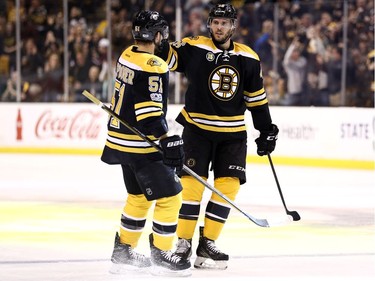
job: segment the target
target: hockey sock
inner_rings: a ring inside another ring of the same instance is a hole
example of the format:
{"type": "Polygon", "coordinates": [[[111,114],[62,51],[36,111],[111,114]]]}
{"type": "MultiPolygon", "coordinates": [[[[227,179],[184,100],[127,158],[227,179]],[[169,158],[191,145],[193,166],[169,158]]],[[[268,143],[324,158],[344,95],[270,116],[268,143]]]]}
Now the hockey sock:
{"type": "Polygon", "coordinates": [[[197,222],[199,217],[200,207],[200,203],[202,199],[204,190],[204,185],[191,176],[183,176],[181,179],[181,183],[183,187],[182,196],[182,206],[180,210],[178,223],[177,230],[177,235],[179,238],[190,239],[193,237],[197,222]]]}
{"type": "MultiPolygon", "coordinates": [[[[210,200],[207,205],[206,210],[204,224],[204,237],[215,241],[219,236],[229,215],[230,210],[230,206],[219,196],[215,193],[212,193],[210,200]]],[[[215,179],[214,184],[216,189],[223,193],[227,197],[232,200],[234,200],[239,190],[240,186],[240,182],[238,178],[230,177],[223,177],[215,179]]]]}
{"type": "Polygon", "coordinates": [[[153,229],[154,245],[158,248],[165,251],[171,250],[173,246],[173,241],[177,226],[178,214],[182,201],[182,194],[180,193],[174,196],[161,198],[156,200],[153,221],[153,229]]]}
{"type": "Polygon", "coordinates": [[[147,200],[143,194],[137,195],[128,194],[128,196],[121,216],[120,239],[120,243],[129,245],[134,248],[137,246],[140,237],[144,228],[148,211],[152,204],[152,202],[147,200]]]}

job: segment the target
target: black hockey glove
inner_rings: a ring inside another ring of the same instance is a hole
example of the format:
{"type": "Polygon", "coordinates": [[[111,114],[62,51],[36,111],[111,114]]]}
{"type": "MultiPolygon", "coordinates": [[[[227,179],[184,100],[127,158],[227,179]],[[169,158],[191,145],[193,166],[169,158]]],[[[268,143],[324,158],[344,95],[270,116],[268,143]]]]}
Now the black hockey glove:
{"type": "Polygon", "coordinates": [[[273,124],[272,123],[269,131],[261,131],[259,136],[255,141],[257,145],[257,154],[260,156],[267,155],[267,153],[272,153],[270,152],[274,151],[276,145],[276,141],[278,137],[278,133],[279,131],[277,126],[273,124]]]}
{"type": "Polygon", "coordinates": [[[183,166],[184,160],[183,140],[177,135],[173,135],[160,140],[160,144],[162,148],[163,152],[163,160],[164,164],[168,166],[175,167],[177,171],[181,171],[183,166]]]}

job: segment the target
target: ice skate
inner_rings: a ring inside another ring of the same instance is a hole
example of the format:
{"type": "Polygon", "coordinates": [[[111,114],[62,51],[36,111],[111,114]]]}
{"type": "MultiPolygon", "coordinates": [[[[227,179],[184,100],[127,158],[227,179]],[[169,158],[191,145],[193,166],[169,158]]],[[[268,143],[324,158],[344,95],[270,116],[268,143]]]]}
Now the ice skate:
{"type": "Polygon", "coordinates": [[[114,248],[111,259],[112,263],[112,267],[109,271],[114,274],[122,274],[137,273],[141,273],[148,272],[148,270],[151,266],[151,262],[149,258],[141,254],[135,252],[131,246],[127,244],[120,244],[120,238],[118,233],[116,233],[114,248]]]}
{"type": "Polygon", "coordinates": [[[176,247],[175,254],[186,260],[189,260],[192,254],[192,239],[188,239],[178,238],[177,244],[176,247]]]}
{"type": "Polygon", "coordinates": [[[200,234],[199,243],[198,247],[196,251],[197,257],[194,264],[194,267],[200,269],[219,269],[223,270],[227,268],[227,264],[229,259],[228,255],[220,251],[216,246],[214,241],[207,238],[203,236],[203,227],[200,227],[200,234]]]}
{"type": "Polygon", "coordinates": [[[190,267],[191,267],[190,261],[184,259],[179,256],[171,251],[165,251],[161,250],[154,246],[153,241],[153,234],[150,234],[149,238],[150,242],[151,254],[151,261],[153,265],[151,270],[151,274],[161,276],[166,276],[185,277],[191,275],[190,267]]]}

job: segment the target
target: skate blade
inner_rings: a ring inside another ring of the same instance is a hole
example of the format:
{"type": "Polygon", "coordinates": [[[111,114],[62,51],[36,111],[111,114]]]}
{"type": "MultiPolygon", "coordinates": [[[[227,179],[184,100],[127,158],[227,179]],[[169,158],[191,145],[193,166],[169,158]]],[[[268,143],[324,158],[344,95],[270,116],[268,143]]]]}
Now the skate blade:
{"type": "Polygon", "coordinates": [[[159,266],[154,265],[154,266],[151,267],[149,272],[154,276],[173,277],[188,277],[192,275],[190,268],[182,270],[172,270],[159,266]]]}
{"type": "Polygon", "coordinates": [[[217,270],[223,270],[227,269],[228,266],[227,261],[215,261],[211,259],[202,257],[197,257],[194,264],[194,268],[200,269],[217,270]]]}
{"type": "Polygon", "coordinates": [[[131,265],[125,264],[115,264],[114,262],[109,270],[109,272],[112,274],[131,275],[141,275],[148,274],[149,272],[150,267],[139,267],[131,265]]]}

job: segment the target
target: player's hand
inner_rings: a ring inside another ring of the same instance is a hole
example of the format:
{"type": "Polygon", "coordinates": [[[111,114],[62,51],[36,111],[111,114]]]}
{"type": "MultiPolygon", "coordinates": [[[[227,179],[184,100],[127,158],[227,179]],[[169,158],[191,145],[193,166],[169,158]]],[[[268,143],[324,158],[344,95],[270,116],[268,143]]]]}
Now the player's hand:
{"type": "Polygon", "coordinates": [[[182,140],[180,136],[176,135],[174,135],[162,139],[160,140],[160,144],[162,148],[163,152],[163,160],[164,164],[168,166],[175,167],[177,171],[181,171],[183,166],[184,160],[183,140],[182,140]]]}
{"type": "Polygon", "coordinates": [[[273,124],[271,124],[270,130],[266,131],[261,131],[259,136],[255,141],[257,145],[257,154],[260,156],[267,155],[268,153],[272,153],[272,151],[274,151],[276,145],[276,141],[278,137],[278,134],[279,130],[277,126],[273,124]]]}

